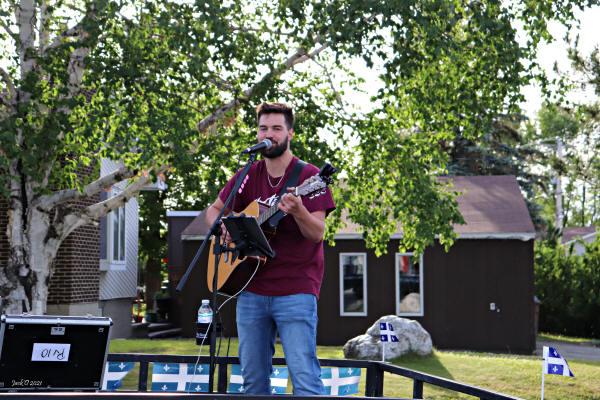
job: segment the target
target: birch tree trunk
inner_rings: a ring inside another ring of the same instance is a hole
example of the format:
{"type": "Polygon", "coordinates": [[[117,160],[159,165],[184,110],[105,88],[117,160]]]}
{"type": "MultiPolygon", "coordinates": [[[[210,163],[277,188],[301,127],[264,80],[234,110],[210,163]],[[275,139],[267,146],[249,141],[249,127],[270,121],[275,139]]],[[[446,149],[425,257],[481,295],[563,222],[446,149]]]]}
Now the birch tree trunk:
{"type": "MultiPolygon", "coordinates": [[[[6,313],[12,313],[31,312],[39,314],[45,312],[45,304],[44,300],[48,290],[41,287],[48,281],[50,273],[47,262],[53,261],[48,259],[49,249],[38,238],[48,232],[48,224],[40,214],[30,212],[27,208],[27,201],[19,196],[12,196],[8,216],[7,234],[10,250],[10,254],[7,267],[0,270],[0,287],[2,291],[2,310],[6,313]]],[[[50,253],[56,255],[56,250],[50,253]]]]}
{"type": "Polygon", "coordinates": [[[35,314],[44,314],[46,310],[46,304],[48,293],[48,285],[52,271],[53,264],[64,235],[64,229],[60,226],[53,226],[50,214],[28,206],[31,202],[31,198],[26,191],[21,192],[22,196],[12,196],[8,216],[7,235],[9,243],[10,255],[6,268],[0,269],[0,293],[2,293],[2,300],[0,306],[4,313],[18,314],[22,312],[29,312],[35,314]]]}

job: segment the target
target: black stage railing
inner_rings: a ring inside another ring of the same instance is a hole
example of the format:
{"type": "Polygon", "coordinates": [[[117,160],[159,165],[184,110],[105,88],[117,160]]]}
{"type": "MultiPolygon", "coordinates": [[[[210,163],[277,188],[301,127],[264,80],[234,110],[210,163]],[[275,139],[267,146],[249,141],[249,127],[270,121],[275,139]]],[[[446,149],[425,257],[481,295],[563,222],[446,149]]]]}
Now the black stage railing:
{"type": "MultiPolygon", "coordinates": [[[[413,380],[413,399],[422,399],[424,383],[459,393],[470,395],[483,400],[519,400],[519,398],[503,394],[466,384],[382,362],[361,360],[319,359],[321,366],[362,368],[366,370],[365,397],[383,397],[385,372],[404,377],[413,380]]],[[[166,363],[209,363],[209,356],[174,355],[137,354],[127,353],[108,354],[108,361],[117,362],[136,362],[140,364],[138,386],[138,392],[146,392],[148,387],[148,371],[149,363],[155,362],[166,363]]],[[[239,359],[235,357],[216,357],[217,373],[217,384],[216,391],[220,398],[227,393],[227,366],[231,364],[239,364],[239,359]]],[[[273,365],[286,365],[285,358],[273,358],[273,365]]],[[[239,399],[239,395],[232,394],[231,396],[239,399]]]]}

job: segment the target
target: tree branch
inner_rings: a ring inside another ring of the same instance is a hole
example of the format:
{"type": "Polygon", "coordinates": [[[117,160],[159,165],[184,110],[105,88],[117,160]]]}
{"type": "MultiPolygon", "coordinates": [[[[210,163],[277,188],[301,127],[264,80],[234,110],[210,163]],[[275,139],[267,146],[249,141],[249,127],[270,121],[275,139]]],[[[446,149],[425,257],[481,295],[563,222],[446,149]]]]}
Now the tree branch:
{"type": "Polygon", "coordinates": [[[69,9],[73,11],[81,13],[81,14],[85,14],[85,10],[76,6],[77,5],[71,4],[66,4],[65,6],[69,9]]]}
{"type": "Polygon", "coordinates": [[[39,34],[40,40],[40,44],[39,46],[42,51],[47,47],[49,39],[49,32],[47,24],[51,16],[48,7],[47,1],[43,0],[45,1],[41,1],[40,10],[39,34]]]}
{"type": "MultiPolygon", "coordinates": [[[[82,47],[78,47],[71,53],[68,66],[67,71],[69,75],[69,96],[70,98],[79,93],[81,84],[83,80],[83,76],[85,71],[85,59],[90,52],[89,48],[82,47]]],[[[81,35],[83,36],[88,34],[86,33],[81,35]]]]}
{"type": "MultiPolygon", "coordinates": [[[[72,232],[79,227],[87,224],[96,222],[111,211],[122,206],[130,199],[134,197],[146,186],[152,182],[152,177],[149,170],[141,174],[135,179],[119,194],[102,202],[91,205],[81,210],[68,212],[60,216],[60,220],[54,222],[57,226],[61,225],[60,234],[61,239],[65,238],[72,232]]],[[[118,170],[87,185],[82,194],[72,190],[62,191],[62,196],[60,202],[55,202],[55,205],[68,201],[80,199],[87,196],[91,196],[112,185],[125,179],[131,178],[136,175],[123,166],[118,170]]],[[[168,170],[169,166],[165,165],[157,169],[156,175],[159,176],[168,170]]],[[[48,200],[61,194],[61,192],[46,197],[45,206],[50,205],[48,200]]],[[[41,207],[41,203],[39,200],[31,205],[41,207]]],[[[49,207],[44,211],[50,211],[49,207]]],[[[58,215],[61,211],[57,210],[58,215]]]]}
{"type": "Polygon", "coordinates": [[[2,79],[6,84],[8,91],[10,95],[10,99],[6,100],[11,100],[15,99],[16,93],[16,89],[9,75],[6,70],[1,67],[0,68],[0,74],[2,78],[2,79]]]}
{"type": "Polygon", "coordinates": [[[231,92],[235,92],[237,90],[236,89],[233,84],[223,79],[216,75],[212,75],[214,76],[212,77],[207,78],[208,81],[213,84],[218,88],[222,90],[226,90],[231,92]]]}
{"type": "Polygon", "coordinates": [[[90,197],[111,186],[117,183],[136,175],[126,167],[122,167],[117,170],[92,182],[83,188],[82,192],[75,189],[62,190],[46,196],[41,196],[32,202],[32,206],[46,210],[49,210],[58,205],[70,201],[78,200],[83,198],[90,197]]]}
{"type": "Polygon", "coordinates": [[[77,42],[85,39],[89,36],[88,32],[84,28],[84,23],[89,20],[94,18],[97,13],[96,7],[93,2],[92,4],[84,13],[83,10],[77,10],[84,15],[79,22],[78,22],[72,27],[63,32],[56,37],[53,41],[45,50],[54,48],[58,47],[64,43],[68,39],[78,38],[77,42]]]}
{"type": "MultiPolygon", "coordinates": [[[[124,205],[128,200],[135,196],[146,186],[152,182],[152,177],[148,170],[147,173],[141,175],[130,184],[118,195],[99,203],[94,204],[87,207],[81,212],[81,217],[90,220],[97,220],[113,210],[124,205]]],[[[169,167],[165,165],[157,169],[157,176],[167,171],[169,167]]]]}
{"type": "Polygon", "coordinates": [[[0,93],[0,104],[2,104],[6,106],[7,107],[12,108],[12,104],[8,101],[2,93],[0,93]]]}
{"type": "Polygon", "coordinates": [[[344,109],[344,105],[342,99],[342,98],[339,92],[336,88],[334,84],[333,79],[329,70],[326,66],[313,59],[313,62],[324,70],[327,76],[328,82],[332,91],[334,92],[336,100],[341,108],[344,109]]]}
{"type": "Polygon", "coordinates": [[[229,24],[230,31],[233,32],[238,31],[246,33],[265,33],[265,32],[273,35],[292,36],[294,35],[291,33],[276,31],[271,30],[263,27],[263,28],[240,27],[235,25],[229,24]]]}
{"type": "Polygon", "coordinates": [[[35,9],[33,0],[21,0],[20,4],[17,8],[17,25],[19,29],[18,52],[20,61],[21,73],[21,77],[26,77],[29,72],[33,69],[36,64],[34,54],[29,54],[35,43],[36,10],[35,9]]]}
{"type": "MultiPolygon", "coordinates": [[[[261,79],[248,89],[244,91],[242,95],[223,105],[211,114],[200,121],[197,125],[197,131],[204,133],[221,119],[222,119],[227,112],[238,107],[241,103],[249,100],[257,89],[265,82],[269,80],[280,76],[297,64],[304,62],[315,57],[331,45],[325,44],[309,53],[303,49],[299,49],[283,63],[263,76],[261,79]]],[[[192,152],[199,146],[196,140],[192,145],[192,152]]]]}
{"type": "Polygon", "coordinates": [[[18,37],[16,33],[12,31],[8,25],[5,21],[0,19],[0,26],[6,31],[8,35],[14,39],[15,39],[18,37]]]}
{"type": "Polygon", "coordinates": [[[54,39],[51,44],[47,46],[44,50],[52,49],[58,47],[63,44],[66,39],[80,37],[84,32],[81,22],[63,32],[54,39]]]}

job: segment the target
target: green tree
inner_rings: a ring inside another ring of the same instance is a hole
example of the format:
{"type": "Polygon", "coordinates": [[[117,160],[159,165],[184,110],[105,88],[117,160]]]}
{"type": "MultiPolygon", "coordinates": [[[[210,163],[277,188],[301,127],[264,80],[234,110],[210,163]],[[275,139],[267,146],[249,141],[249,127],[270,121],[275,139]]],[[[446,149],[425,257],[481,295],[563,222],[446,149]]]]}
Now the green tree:
{"type": "Polygon", "coordinates": [[[597,224],[600,217],[600,155],[600,99],[600,56],[600,49],[596,48],[586,57],[575,51],[576,47],[570,51],[570,57],[576,70],[581,73],[584,78],[580,84],[593,90],[597,98],[594,103],[579,106],[579,113],[584,116],[585,126],[582,137],[582,146],[585,152],[576,165],[581,178],[581,206],[579,213],[582,225],[589,223],[597,224]]]}
{"type": "Polygon", "coordinates": [[[566,248],[556,240],[541,241],[537,243],[535,251],[535,279],[536,293],[542,302],[540,314],[540,330],[567,335],[600,338],[600,323],[597,316],[600,311],[600,293],[598,289],[600,282],[600,237],[594,242],[585,244],[585,252],[581,255],[573,254],[573,246],[566,248]]]}
{"type": "Polygon", "coordinates": [[[534,201],[536,193],[548,183],[544,174],[536,173],[536,166],[546,161],[546,155],[539,150],[538,146],[532,146],[527,141],[528,135],[523,133],[523,126],[533,128],[532,124],[525,124],[526,118],[520,115],[507,115],[498,117],[487,132],[476,138],[466,138],[458,132],[453,140],[445,144],[449,157],[448,174],[460,176],[477,175],[514,175],[524,193],[528,209],[537,230],[545,230],[547,224],[541,211],[541,207],[534,201]]]}
{"type": "Polygon", "coordinates": [[[535,200],[541,207],[543,217],[557,227],[557,200],[562,209],[562,226],[585,226],[597,223],[599,215],[598,202],[600,183],[598,150],[600,149],[600,134],[598,130],[598,120],[594,106],[575,105],[569,108],[555,104],[546,103],[539,112],[537,128],[530,124],[525,140],[536,146],[538,156],[533,165],[540,171],[541,181],[546,183],[536,187],[535,200]],[[557,153],[559,145],[562,149],[561,154],[557,153]],[[560,188],[561,196],[556,193],[560,188]]]}
{"type": "Polygon", "coordinates": [[[3,312],[45,312],[49,273],[60,243],[79,226],[93,222],[124,203],[159,174],[169,172],[172,182],[185,183],[188,177],[202,177],[192,188],[213,194],[235,167],[235,155],[253,138],[251,104],[267,99],[289,100],[300,112],[296,152],[312,162],[333,154],[346,175],[346,186],[335,190],[339,205],[336,216],[346,209],[351,219],[364,226],[367,243],[381,252],[399,220],[404,230],[403,245],[420,251],[438,235],[447,246],[453,238],[451,224],[460,219],[451,191],[439,186],[434,176],[444,171],[448,157],[439,144],[452,138],[456,128],[468,138],[486,130],[496,114],[514,111],[522,87],[537,71],[533,60],[538,42],[549,37],[546,25],[553,18],[569,23],[575,9],[592,2],[581,0],[557,3],[549,1],[520,1],[506,5],[500,1],[441,1],[437,0],[369,2],[338,0],[227,1],[89,0],[1,0],[0,5],[1,76],[0,115],[0,187],[9,207],[8,235],[10,254],[8,263],[0,268],[0,293],[3,312]],[[379,73],[385,87],[373,98],[373,111],[365,115],[345,112],[339,102],[340,89],[333,90],[327,68],[346,64],[360,57],[368,67],[380,65],[379,73]],[[79,173],[101,157],[122,161],[123,167],[105,177],[79,173]],[[96,204],[92,199],[101,191],[125,179],[129,183],[121,194],[96,204]],[[338,140],[327,147],[310,129],[325,128],[338,140]],[[522,21],[529,39],[525,46],[518,45],[514,23],[522,21]],[[300,68],[307,60],[325,68],[300,68]],[[74,208],[73,201],[92,204],[74,208]]]}

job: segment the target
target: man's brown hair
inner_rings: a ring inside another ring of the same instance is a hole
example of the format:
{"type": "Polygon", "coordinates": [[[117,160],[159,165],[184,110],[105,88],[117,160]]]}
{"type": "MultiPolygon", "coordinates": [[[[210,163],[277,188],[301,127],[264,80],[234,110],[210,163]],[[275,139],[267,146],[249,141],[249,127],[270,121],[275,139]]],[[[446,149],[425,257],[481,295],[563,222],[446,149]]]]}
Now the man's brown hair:
{"type": "Polygon", "coordinates": [[[257,117],[257,123],[259,122],[260,118],[263,114],[283,114],[285,119],[286,123],[288,129],[292,129],[294,125],[294,118],[293,109],[289,106],[283,103],[273,103],[265,102],[256,107],[257,117]]]}

